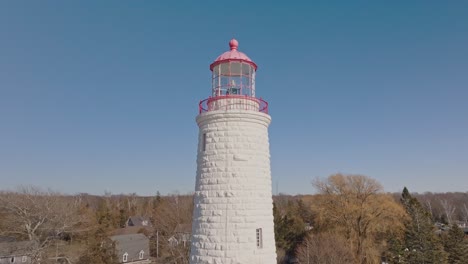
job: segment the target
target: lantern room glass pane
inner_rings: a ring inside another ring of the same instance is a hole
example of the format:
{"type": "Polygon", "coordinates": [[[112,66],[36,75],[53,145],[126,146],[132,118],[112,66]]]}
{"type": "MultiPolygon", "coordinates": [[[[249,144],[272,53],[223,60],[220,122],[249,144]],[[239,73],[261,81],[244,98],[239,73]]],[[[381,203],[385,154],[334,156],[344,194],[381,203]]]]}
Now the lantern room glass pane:
{"type": "Polygon", "coordinates": [[[241,68],[242,64],[239,62],[231,62],[230,65],[230,74],[228,75],[233,76],[240,76],[241,74],[241,68]]]}
{"type": "Polygon", "coordinates": [[[229,78],[227,77],[221,77],[221,87],[227,87],[229,84],[229,78]]]}
{"type": "Polygon", "coordinates": [[[240,95],[241,93],[242,81],[241,83],[240,77],[231,77],[230,80],[228,87],[228,91],[227,93],[231,95],[240,95]]]}
{"type": "Polygon", "coordinates": [[[246,75],[247,76],[251,75],[252,70],[253,72],[253,68],[250,64],[244,63],[242,65],[242,75],[246,75]]]}
{"type": "Polygon", "coordinates": [[[219,75],[220,67],[220,65],[218,65],[214,67],[213,70],[213,76],[214,76],[217,75],[215,76],[219,75]]]}
{"type": "Polygon", "coordinates": [[[220,69],[219,74],[222,75],[230,75],[229,63],[223,63],[219,65],[220,69]]]}
{"type": "Polygon", "coordinates": [[[212,84],[212,96],[240,95],[251,96],[255,97],[255,84],[254,86],[255,71],[254,67],[248,63],[236,61],[222,63],[213,67],[212,84]]]}

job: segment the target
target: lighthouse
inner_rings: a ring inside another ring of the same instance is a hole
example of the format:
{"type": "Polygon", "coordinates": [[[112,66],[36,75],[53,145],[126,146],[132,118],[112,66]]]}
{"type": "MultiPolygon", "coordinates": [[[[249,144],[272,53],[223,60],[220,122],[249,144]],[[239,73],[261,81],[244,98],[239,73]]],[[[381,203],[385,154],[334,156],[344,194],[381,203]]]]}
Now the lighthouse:
{"type": "Polygon", "coordinates": [[[199,113],[196,119],[199,129],[197,160],[197,167],[191,242],[190,264],[272,264],[276,263],[270,159],[268,129],[271,119],[268,113],[268,103],[256,95],[255,79],[257,66],[248,56],[238,50],[239,42],[233,38],[229,43],[230,49],[219,56],[210,66],[212,73],[211,96],[199,103],[199,113]]]}

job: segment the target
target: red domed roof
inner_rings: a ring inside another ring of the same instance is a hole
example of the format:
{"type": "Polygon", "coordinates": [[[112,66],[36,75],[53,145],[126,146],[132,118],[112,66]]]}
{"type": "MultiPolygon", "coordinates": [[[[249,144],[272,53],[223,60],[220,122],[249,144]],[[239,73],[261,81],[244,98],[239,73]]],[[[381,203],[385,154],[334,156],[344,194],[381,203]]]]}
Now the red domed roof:
{"type": "Polygon", "coordinates": [[[239,51],[238,50],[238,46],[239,44],[237,40],[233,39],[229,42],[230,50],[231,51],[227,51],[220,55],[210,66],[210,71],[211,69],[212,71],[215,66],[224,62],[234,61],[245,62],[250,64],[254,67],[255,71],[257,69],[257,65],[245,54],[239,51]]]}

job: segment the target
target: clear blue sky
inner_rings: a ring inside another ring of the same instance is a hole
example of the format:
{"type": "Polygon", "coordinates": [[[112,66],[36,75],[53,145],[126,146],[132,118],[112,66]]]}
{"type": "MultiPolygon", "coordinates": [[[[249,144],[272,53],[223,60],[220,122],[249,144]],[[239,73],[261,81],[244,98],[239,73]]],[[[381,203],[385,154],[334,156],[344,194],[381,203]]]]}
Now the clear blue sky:
{"type": "Polygon", "coordinates": [[[198,102],[210,95],[210,63],[220,54],[228,49],[228,42],[233,36],[239,40],[240,48],[259,65],[257,76],[257,94],[270,102],[270,113],[273,120],[270,131],[273,190],[292,194],[313,192],[310,180],[339,172],[368,175],[380,181],[387,191],[400,191],[405,185],[412,191],[468,191],[468,1],[372,1],[357,1],[251,1],[0,1],[0,189],[9,189],[21,184],[30,184],[70,193],[83,192],[101,194],[106,190],[116,193],[136,192],[143,195],[175,192],[186,193],[194,190],[198,128],[195,122],[198,102]]]}

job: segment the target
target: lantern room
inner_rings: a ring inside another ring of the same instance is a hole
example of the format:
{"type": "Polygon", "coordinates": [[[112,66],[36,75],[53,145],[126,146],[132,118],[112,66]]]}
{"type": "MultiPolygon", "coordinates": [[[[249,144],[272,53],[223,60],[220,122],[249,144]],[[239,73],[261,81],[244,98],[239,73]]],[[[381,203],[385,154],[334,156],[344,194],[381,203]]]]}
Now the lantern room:
{"type": "Polygon", "coordinates": [[[230,50],[222,54],[210,65],[210,69],[212,72],[212,97],[236,95],[255,97],[255,74],[257,66],[248,56],[238,50],[239,44],[237,40],[233,39],[229,42],[230,50]]]}
{"type": "Polygon", "coordinates": [[[199,102],[199,114],[206,112],[220,110],[228,111],[235,110],[257,111],[268,114],[268,103],[260,98],[256,98],[255,87],[255,77],[257,66],[247,55],[237,50],[239,45],[237,40],[233,39],[229,42],[230,49],[219,56],[210,66],[212,73],[212,92],[210,97],[199,102]]]}

